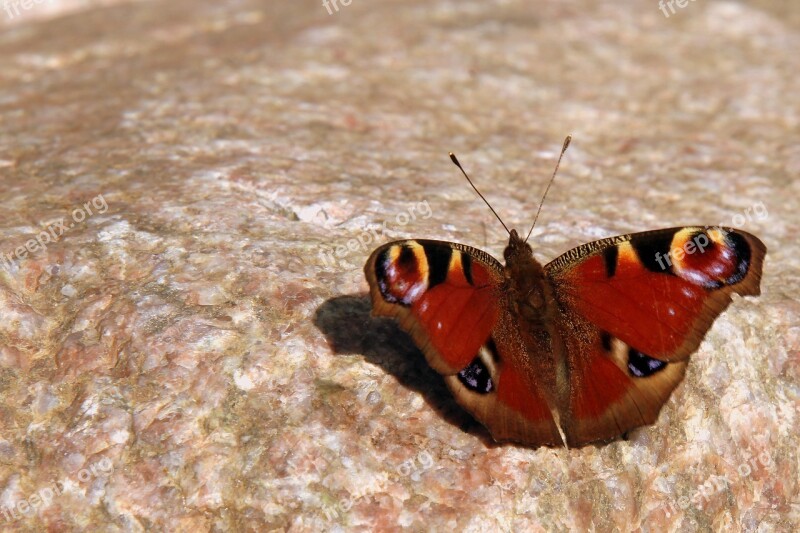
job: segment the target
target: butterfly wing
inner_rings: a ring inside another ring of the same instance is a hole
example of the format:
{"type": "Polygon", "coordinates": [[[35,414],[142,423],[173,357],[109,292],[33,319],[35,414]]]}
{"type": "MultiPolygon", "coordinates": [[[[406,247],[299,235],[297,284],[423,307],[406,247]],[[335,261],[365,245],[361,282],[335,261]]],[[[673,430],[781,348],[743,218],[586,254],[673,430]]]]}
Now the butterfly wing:
{"type": "Polygon", "coordinates": [[[556,327],[564,341],[569,380],[566,433],[570,444],[576,445],[615,437],[635,427],[653,423],[672,391],[682,379],[689,355],[695,351],[715,319],[731,303],[731,294],[758,295],[763,262],[766,252],[764,244],[752,234],[729,228],[682,227],[634,234],[596,241],[573,249],[546,265],[545,270],[561,312],[556,327]]]}
{"type": "Polygon", "coordinates": [[[522,360],[518,355],[523,348],[512,331],[514,322],[504,295],[504,277],[502,265],[483,251],[460,244],[429,240],[406,240],[389,243],[374,250],[365,266],[365,275],[369,283],[374,315],[395,318],[423,352],[430,366],[444,376],[458,403],[489,429],[496,440],[513,440],[532,443],[555,444],[561,441],[548,405],[537,386],[515,362],[522,360]]]}

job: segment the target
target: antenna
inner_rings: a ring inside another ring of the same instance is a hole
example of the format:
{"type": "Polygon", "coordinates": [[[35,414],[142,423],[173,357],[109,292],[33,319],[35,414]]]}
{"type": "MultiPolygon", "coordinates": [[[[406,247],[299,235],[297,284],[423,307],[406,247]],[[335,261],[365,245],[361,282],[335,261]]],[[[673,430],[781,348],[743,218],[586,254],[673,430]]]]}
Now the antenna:
{"type": "Polygon", "coordinates": [[[565,140],[551,179],[548,184],[542,198],[538,209],[532,225],[528,233],[524,242],[526,242],[530,236],[534,228],[539,215],[548,192],[555,178],[559,168],[561,160],[571,141],[571,135],[568,135],[565,140]]]}
{"type": "Polygon", "coordinates": [[[475,191],[486,204],[503,226],[506,231],[510,236],[510,231],[494,209],[473,183],[466,173],[456,157],[451,151],[449,154],[450,158],[455,165],[459,168],[464,176],[475,191]]]}

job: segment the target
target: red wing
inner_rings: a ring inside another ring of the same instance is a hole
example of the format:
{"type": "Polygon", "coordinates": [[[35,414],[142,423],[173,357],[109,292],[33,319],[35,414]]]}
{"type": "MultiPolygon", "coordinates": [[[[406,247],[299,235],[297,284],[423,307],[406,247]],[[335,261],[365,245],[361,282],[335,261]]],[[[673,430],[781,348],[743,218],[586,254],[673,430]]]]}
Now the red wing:
{"type": "Polygon", "coordinates": [[[445,380],[458,402],[489,430],[496,442],[509,441],[526,443],[530,445],[557,445],[563,442],[553,418],[552,412],[538,385],[516,365],[513,350],[522,350],[512,336],[500,334],[496,330],[497,338],[492,338],[482,347],[478,355],[467,368],[455,375],[446,376],[445,380]]]}
{"type": "Polygon", "coordinates": [[[484,252],[441,241],[409,240],[390,243],[375,250],[365,264],[365,274],[370,286],[374,315],[396,317],[402,328],[410,334],[419,348],[424,352],[429,363],[437,372],[447,375],[454,374],[468,366],[477,355],[480,347],[486,342],[497,322],[499,307],[497,288],[502,281],[501,266],[484,252]]]}
{"type": "Polygon", "coordinates": [[[369,283],[374,315],[394,317],[423,352],[430,366],[443,375],[457,402],[488,428],[496,440],[511,440],[555,444],[561,441],[548,406],[532,381],[514,365],[523,349],[506,331],[513,324],[504,295],[502,266],[485,252],[459,244],[425,240],[408,240],[389,243],[375,250],[365,264],[365,274],[369,283]]]}
{"type": "Polygon", "coordinates": [[[575,443],[614,437],[629,429],[654,422],[662,405],[682,378],[688,356],[695,351],[715,319],[731,303],[731,294],[757,295],[766,248],[760,240],[748,233],[728,228],[687,227],[653,231],[597,241],[571,250],[545,267],[563,316],[557,327],[565,341],[570,382],[568,440],[575,443]]]}
{"type": "Polygon", "coordinates": [[[571,335],[565,338],[569,383],[564,428],[569,446],[579,446],[590,442],[613,439],[636,427],[654,423],[663,405],[683,378],[688,361],[666,362],[651,358],[598,328],[581,317],[574,314],[567,323],[560,326],[562,333],[570,331],[571,335]]]}
{"type": "Polygon", "coordinates": [[[683,360],[696,350],[713,321],[728,305],[734,292],[743,295],[758,295],[763,259],[767,250],[762,242],[751,234],[728,228],[705,229],[696,227],[660,230],[609,239],[584,245],[563,255],[546,266],[548,276],[554,284],[559,302],[578,312],[599,328],[652,357],[666,361],[683,360]],[[569,258],[593,247],[594,252],[574,260],[569,258]],[[701,252],[696,243],[706,243],[701,252]]]}

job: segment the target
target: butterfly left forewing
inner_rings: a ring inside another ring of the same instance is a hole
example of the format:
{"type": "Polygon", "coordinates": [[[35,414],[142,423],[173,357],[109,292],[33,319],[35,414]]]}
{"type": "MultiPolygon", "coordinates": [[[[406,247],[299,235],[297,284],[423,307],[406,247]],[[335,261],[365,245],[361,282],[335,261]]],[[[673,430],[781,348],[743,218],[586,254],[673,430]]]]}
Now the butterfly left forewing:
{"type": "Polygon", "coordinates": [[[496,289],[502,281],[501,267],[491,256],[478,250],[457,244],[431,240],[405,240],[388,243],[375,250],[367,260],[364,271],[369,284],[374,315],[396,318],[403,329],[408,332],[425,355],[429,365],[443,375],[455,374],[470,364],[488,338],[497,321],[499,306],[496,289]]]}
{"type": "Polygon", "coordinates": [[[757,295],[766,248],[761,241],[749,233],[729,228],[686,227],[660,230],[595,241],[569,251],[545,267],[561,312],[556,328],[564,342],[570,380],[567,405],[568,435],[571,445],[612,438],[636,427],[654,422],[663,404],[683,377],[688,356],[696,350],[714,320],[731,303],[731,294],[757,295]]]}

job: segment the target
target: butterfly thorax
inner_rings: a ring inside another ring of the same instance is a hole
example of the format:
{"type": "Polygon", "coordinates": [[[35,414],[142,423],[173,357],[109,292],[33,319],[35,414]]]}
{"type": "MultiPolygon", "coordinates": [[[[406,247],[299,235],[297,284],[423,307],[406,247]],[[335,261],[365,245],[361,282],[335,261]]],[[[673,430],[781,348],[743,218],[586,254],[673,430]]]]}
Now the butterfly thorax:
{"type": "Polygon", "coordinates": [[[553,311],[552,296],[546,284],[546,279],[543,266],[534,258],[531,247],[519,237],[516,230],[511,230],[509,243],[504,252],[506,263],[504,274],[509,297],[509,302],[516,312],[535,328],[544,329],[550,313],[553,311]]]}

